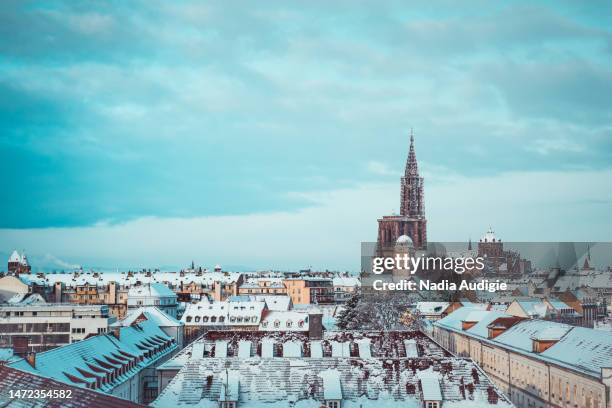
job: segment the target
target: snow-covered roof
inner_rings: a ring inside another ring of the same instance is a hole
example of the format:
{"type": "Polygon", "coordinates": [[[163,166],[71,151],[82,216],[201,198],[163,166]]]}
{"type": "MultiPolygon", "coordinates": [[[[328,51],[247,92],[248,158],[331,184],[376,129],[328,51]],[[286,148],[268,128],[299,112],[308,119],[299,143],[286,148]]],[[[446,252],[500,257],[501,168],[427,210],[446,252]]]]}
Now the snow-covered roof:
{"type": "Polygon", "coordinates": [[[490,227],[480,240],[483,242],[494,242],[496,241],[496,237],[494,232],[492,228],[490,227]]]}
{"type": "Polygon", "coordinates": [[[359,354],[360,358],[366,358],[364,359],[370,358],[372,357],[371,350],[370,345],[371,347],[371,340],[367,338],[363,339],[355,340],[358,346],[359,354]]]}
{"type": "Polygon", "coordinates": [[[293,311],[271,311],[264,314],[260,325],[259,330],[264,331],[288,331],[301,332],[308,331],[309,325],[309,320],[308,313],[293,311]]]}
{"type": "Polygon", "coordinates": [[[177,296],[168,286],[163,283],[155,282],[150,284],[139,285],[132,287],[128,290],[128,298],[150,297],[159,298],[176,298],[177,296]]]}
{"type": "Polygon", "coordinates": [[[115,282],[122,287],[130,287],[138,284],[143,285],[156,282],[168,284],[175,288],[192,283],[206,287],[210,287],[216,282],[224,284],[237,283],[243,274],[236,272],[207,272],[203,273],[189,272],[150,272],[152,273],[138,272],[129,273],[123,272],[81,272],[76,273],[71,273],[29,274],[24,274],[19,276],[20,280],[27,284],[35,283],[42,286],[52,286],[57,282],[61,282],[67,287],[72,287],[85,285],[106,286],[111,282],[115,282]]]}
{"type": "Polygon", "coordinates": [[[323,352],[322,345],[321,341],[312,341],[311,344],[311,357],[314,358],[322,358],[323,356],[323,352]]]}
{"type": "Polygon", "coordinates": [[[8,260],[8,262],[15,263],[21,263],[22,261],[21,255],[16,251],[18,250],[14,250],[11,254],[8,260]]]}
{"type": "Polygon", "coordinates": [[[500,317],[507,317],[507,315],[499,316],[499,312],[492,311],[473,327],[465,331],[461,330],[460,321],[470,312],[461,308],[442,319],[434,323],[434,325],[469,335],[481,337],[482,340],[508,349],[556,364],[599,378],[602,367],[612,366],[612,333],[574,326],[550,321],[535,319],[527,319],[519,321],[493,339],[487,339],[485,332],[486,326],[500,317]],[[558,341],[541,353],[533,352],[533,340],[543,340],[558,341]]]}
{"type": "Polygon", "coordinates": [[[223,380],[221,386],[219,401],[238,401],[239,399],[240,373],[236,371],[228,371],[226,376],[223,380]]]}
{"type": "Polygon", "coordinates": [[[283,357],[297,358],[302,357],[302,346],[301,342],[295,341],[288,341],[283,343],[283,357]]]}
{"type": "Polygon", "coordinates": [[[152,321],[159,327],[178,327],[185,324],[154,306],[146,306],[131,310],[128,313],[123,319],[112,324],[111,326],[129,326],[144,319],[152,321]]]}
{"type": "Polygon", "coordinates": [[[251,347],[252,343],[251,341],[241,340],[238,345],[238,357],[241,358],[247,358],[251,357],[251,347]]]}
{"type": "Polygon", "coordinates": [[[359,287],[361,286],[361,282],[359,278],[360,277],[352,276],[335,276],[333,279],[333,286],[336,287],[359,287]]]}
{"type": "Polygon", "coordinates": [[[422,388],[423,400],[428,401],[442,401],[442,393],[438,377],[432,374],[433,375],[420,375],[420,380],[422,388]]]}
{"type": "Polygon", "coordinates": [[[261,354],[262,358],[273,358],[274,356],[274,346],[275,342],[274,339],[268,338],[266,338],[262,340],[262,345],[261,354]]]}
{"type": "Polygon", "coordinates": [[[323,381],[323,395],[325,400],[342,400],[342,394],[340,378],[340,374],[338,370],[334,369],[329,369],[321,372],[319,374],[323,381]]]}
{"type": "Polygon", "coordinates": [[[414,358],[418,357],[418,350],[416,341],[413,339],[406,339],[408,340],[404,340],[404,344],[406,355],[406,357],[414,358]]]}
{"type": "Polygon", "coordinates": [[[187,325],[218,326],[255,326],[259,325],[265,306],[265,302],[261,301],[251,300],[247,296],[247,300],[234,301],[210,302],[206,299],[196,303],[187,304],[181,320],[187,325]]]}
{"type": "Polygon", "coordinates": [[[331,341],[332,351],[332,357],[350,357],[350,344],[351,343],[347,342],[331,341]]]}
{"type": "Polygon", "coordinates": [[[218,358],[222,358],[227,357],[228,343],[227,341],[223,340],[219,340],[215,342],[215,357],[218,358]]]}
{"type": "Polygon", "coordinates": [[[268,310],[273,311],[288,311],[291,306],[291,297],[284,295],[255,295],[251,297],[256,300],[265,302],[268,310]]]}
{"type": "Polygon", "coordinates": [[[137,325],[119,328],[119,339],[112,334],[99,335],[47,351],[37,353],[36,358],[35,368],[23,359],[10,363],[11,367],[77,386],[83,386],[96,383],[96,378],[105,379],[99,387],[100,391],[108,391],[132,377],[144,368],[152,364],[164,356],[173,352],[178,347],[173,339],[165,334],[160,328],[150,321],[144,321],[137,325]],[[114,378],[109,374],[119,367],[124,367],[125,373],[114,378]],[[134,365],[128,368],[131,361],[134,365]]]}
{"type": "Polygon", "coordinates": [[[436,358],[403,359],[307,358],[279,358],[245,359],[231,358],[227,359],[207,358],[188,360],[157,398],[150,406],[158,408],[173,407],[180,408],[195,407],[202,408],[217,407],[224,386],[226,370],[238,376],[239,392],[238,406],[276,408],[285,408],[293,403],[296,408],[321,406],[325,401],[342,400],[342,407],[353,408],[374,406],[384,408],[422,407],[421,392],[410,394],[404,391],[411,386],[418,389],[419,381],[425,380],[425,395],[433,400],[438,397],[430,392],[434,384],[429,385],[428,378],[438,381],[433,375],[439,372],[439,381],[445,385],[437,388],[445,407],[452,408],[482,408],[487,407],[508,408],[512,405],[473,361],[454,357],[436,358]],[[460,384],[474,384],[473,393],[467,400],[460,390],[460,384]],[[487,402],[492,389],[497,392],[499,399],[495,404],[487,402]],[[474,383],[472,374],[474,370],[481,373],[478,384],[474,383]],[[412,364],[415,369],[405,369],[412,364]]]}
{"type": "Polygon", "coordinates": [[[439,315],[443,313],[447,309],[450,304],[449,302],[439,302],[425,301],[423,302],[418,302],[416,305],[415,310],[422,315],[439,315]]]}

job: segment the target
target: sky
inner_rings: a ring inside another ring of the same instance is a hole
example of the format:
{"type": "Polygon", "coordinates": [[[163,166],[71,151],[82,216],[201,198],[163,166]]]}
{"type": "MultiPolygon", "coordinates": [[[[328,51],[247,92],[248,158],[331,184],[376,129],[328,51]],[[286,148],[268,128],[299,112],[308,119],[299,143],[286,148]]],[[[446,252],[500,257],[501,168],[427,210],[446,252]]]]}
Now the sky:
{"type": "Polygon", "coordinates": [[[5,193],[0,201],[0,256],[24,248],[36,268],[70,268],[77,265],[102,268],[179,267],[192,263],[240,268],[303,268],[358,269],[360,242],[376,240],[377,218],[399,209],[399,182],[407,154],[410,130],[414,129],[418,161],[424,178],[429,241],[476,240],[490,225],[507,241],[608,241],[612,240],[612,6],[611,2],[534,2],[446,1],[275,2],[55,1],[7,1],[0,2],[0,186],[5,193]]]}

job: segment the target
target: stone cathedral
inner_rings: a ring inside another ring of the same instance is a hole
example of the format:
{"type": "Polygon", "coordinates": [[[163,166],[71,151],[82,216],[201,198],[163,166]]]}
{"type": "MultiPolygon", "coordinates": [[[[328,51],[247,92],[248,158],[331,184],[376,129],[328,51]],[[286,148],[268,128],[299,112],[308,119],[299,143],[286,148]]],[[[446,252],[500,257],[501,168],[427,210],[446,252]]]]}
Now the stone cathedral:
{"type": "Polygon", "coordinates": [[[384,216],[378,220],[378,228],[377,251],[380,254],[392,249],[396,245],[398,238],[402,237],[402,242],[406,241],[406,237],[410,237],[414,249],[419,250],[426,249],[427,243],[426,223],[424,201],[424,179],[419,174],[418,166],[414,144],[414,137],[411,132],[409,152],[404,175],[401,179],[400,202],[400,215],[395,215],[384,216]]]}

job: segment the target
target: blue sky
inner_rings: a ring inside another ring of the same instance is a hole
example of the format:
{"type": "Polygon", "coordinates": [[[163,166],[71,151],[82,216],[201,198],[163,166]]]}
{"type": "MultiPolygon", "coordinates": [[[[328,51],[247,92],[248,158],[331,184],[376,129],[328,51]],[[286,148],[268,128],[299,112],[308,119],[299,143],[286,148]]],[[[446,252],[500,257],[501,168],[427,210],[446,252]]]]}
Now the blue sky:
{"type": "Polygon", "coordinates": [[[459,8],[452,2],[258,2],[136,2],[4,1],[0,6],[0,182],[6,194],[0,202],[0,252],[24,247],[42,263],[46,260],[111,267],[129,265],[182,265],[195,258],[198,262],[293,268],[306,265],[353,268],[358,265],[359,242],[376,237],[376,217],[398,207],[398,179],[407,153],[409,128],[415,128],[417,152],[426,181],[426,198],[431,240],[454,240],[479,235],[491,224],[509,240],[610,240],[612,201],[612,5],[608,2],[463,2],[459,8]],[[249,249],[229,250],[236,242],[247,241],[249,249]]]}

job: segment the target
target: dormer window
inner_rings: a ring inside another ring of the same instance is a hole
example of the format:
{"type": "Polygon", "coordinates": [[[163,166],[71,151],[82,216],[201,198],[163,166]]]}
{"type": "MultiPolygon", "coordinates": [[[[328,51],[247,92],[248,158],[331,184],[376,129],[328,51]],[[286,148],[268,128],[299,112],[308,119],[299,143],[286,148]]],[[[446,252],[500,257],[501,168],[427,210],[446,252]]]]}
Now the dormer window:
{"type": "Polygon", "coordinates": [[[291,320],[289,320],[286,322],[286,326],[289,328],[292,327],[292,323],[293,324],[291,320]]]}
{"type": "Polygon", "coordinates": [[[274,327],[276,328],[280,327],[280,322],[279,320],[275,320],[274,323],[274,327]]]}

